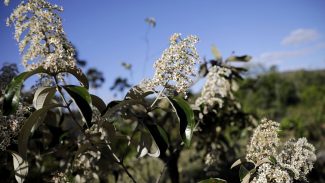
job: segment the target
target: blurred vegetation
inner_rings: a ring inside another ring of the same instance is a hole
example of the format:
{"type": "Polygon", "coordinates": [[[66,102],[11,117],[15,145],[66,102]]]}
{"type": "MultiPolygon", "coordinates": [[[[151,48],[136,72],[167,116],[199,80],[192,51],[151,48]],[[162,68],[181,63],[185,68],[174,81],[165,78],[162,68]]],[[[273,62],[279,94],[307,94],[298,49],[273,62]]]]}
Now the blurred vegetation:
{"type": "Polygon", "coordinates": [[[325,70],[320,70],[310,71],[302,70],[286,72],[278,72],[276,67],[272,67],[266,72],[255,77],[251,77],[241,81],[239,91],[235,94],[242,106],[243,111],[251,114],[257,118],[267,117],[281,123],[281,127],[285,134],[281,133],[282,136],[286,136],[288,138],[296,137],[296,138],[305,136],[317,149],[317,156],[318,158],[313,171],[310,175],[310,182],[325,182],[325,108],[325,70]]]}

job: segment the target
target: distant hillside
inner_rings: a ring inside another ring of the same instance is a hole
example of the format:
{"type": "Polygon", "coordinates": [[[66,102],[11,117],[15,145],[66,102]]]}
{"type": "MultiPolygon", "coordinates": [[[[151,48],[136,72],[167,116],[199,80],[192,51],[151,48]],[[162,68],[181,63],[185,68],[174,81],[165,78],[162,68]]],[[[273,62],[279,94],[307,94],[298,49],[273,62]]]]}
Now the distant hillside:
{"type": "Polygon", "coordinates": [[[266,117],[281,122],[282,128],[294,129],[295,135],[298,136],[306,136],[318,141],[320,136],[325,133],[325,70],[308,71],[301,70],[297,71],[283,72],[271,71],[255,78],[244,79],[240,84],[240,89],[237,96],[242,105],[244,111],[254,114],[258,118],[266,117]]]}

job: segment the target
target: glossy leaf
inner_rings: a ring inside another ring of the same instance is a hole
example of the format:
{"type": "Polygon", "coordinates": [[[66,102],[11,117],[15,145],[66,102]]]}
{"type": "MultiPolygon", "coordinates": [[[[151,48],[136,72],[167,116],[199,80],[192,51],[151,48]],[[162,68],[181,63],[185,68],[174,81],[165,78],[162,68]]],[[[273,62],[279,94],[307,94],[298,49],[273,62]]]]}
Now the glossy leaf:
{"type": "Polygon", "coordinates": [[[24,81],[31,76],[38,73],[46,73],[46,70],[42,68],[37,68],[37,69],[30,71],[24,72],[13,78],[14,79],[10,82],[5,91],[3,106],[3,115],[8,116],[6,115],[13,114],[17,110],[19,102],[20,95],[20,91],[24,81]]]}
{"type": "Polygon", "coordinates": [[[239,175],[240,181],[243,181],[245,177],[249,174],[249,171],[242,165],[241,164],[239,171],[239,175]]]}
{"type": "Polygon", "coordinates": [[[186,146],[190,146],[191,140],[195,126],[194,114],[193,111],[189,105],[182,97],[179,96],[174,98],[169,98],[169,100],[174,108],[180,123],[180,133],[184,143],[185,143],[186,146]]]}
{"type": "Polygon", "coordinates": [[[106,105],[104,101],[99,97],[95,95],[91,94],[90,94],[93,107],[94,106],[99,110],[101,114],[105,114],[104,113],[106,109],[106,105]]]}
{"type": "Polygon", "coordinates": [[[197,182],[200,183],[227,183],[227,181],[219,178],[211,178],[197,182]]]}
{"type": "Polygon", "coordinates": [[[33,104],[36,110],[37,110],[50,103],[56,91],[56,88],[54,87],[41,87],[37,89],[34,95],[33,104]]]}
{"type": "Polygon", "coordinates": [[[155,151],[156,152],[151,152],[152,146],[154,146],[154,141],[153,143],[152,137],[149,132],[145,131],[141,131],[141,134],[140,141],[137,148],[138,153],[137,157],[139,158],[143,157],[148,154],[150,156],[155,157],[159,157],[160,153],[160,151],[158,147],[155,151]]]}
{"type": "Polygon", "coordinates": [[[164,153],[167,149],[169,144],[168,142],[168,138],[166,132],[165,133],[164,129],[157,125],[147,121],[144,121],[144,123],[146,127],[149,131],[154,140],[160,151],[160,153],[164,153]]]}
{"type": "Polygon", "coordinates": [[[92,102],[90,94],[89,94],[87,89],[85,87],[70,85],[65,85],[67,86],[63,86],[63,87],[71,97],[74,101],[78,107],[87,124],[88,127],[91,127],[92,115],[92,111],[91,106],[92,102]]]}
{"type": "Polygon", "coordinates": [[[18,183],[23,183],[28,173],[28,162],[23,159],[18,153],[11,151],[7,151],[12,155],[13,159],[13,165],[15,174],[15,178],[18,183]]]}

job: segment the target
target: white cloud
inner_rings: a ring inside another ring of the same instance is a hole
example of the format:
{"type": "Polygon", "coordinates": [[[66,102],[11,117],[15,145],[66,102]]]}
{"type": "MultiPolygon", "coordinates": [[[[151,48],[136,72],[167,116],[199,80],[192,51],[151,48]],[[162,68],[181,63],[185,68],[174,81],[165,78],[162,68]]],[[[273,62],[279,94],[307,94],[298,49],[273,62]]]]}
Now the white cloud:
{"type": "Polygon", "coordinates": [[[266,64],[266,65],[283,64],[283,61],[290,59],[299,57],[311,54],[320,49],[324,49],[325,47],[325,43],[321,42],[321,43],[316,44],[311,47],[296,50],[284,51],[279,51],[267,52],[260,54],[257,58],[256,56],[255,62],[266,64]]]}
{"type": "Polygon", "coordinates": [[[317,40],[320,36],[320,34],[317,30],[311,29],[304,29],[300,28],[293,31],[287,36],[283,39],[281,43],[284,45],[298,45],[300,44],[309,42],[317,40]]]}

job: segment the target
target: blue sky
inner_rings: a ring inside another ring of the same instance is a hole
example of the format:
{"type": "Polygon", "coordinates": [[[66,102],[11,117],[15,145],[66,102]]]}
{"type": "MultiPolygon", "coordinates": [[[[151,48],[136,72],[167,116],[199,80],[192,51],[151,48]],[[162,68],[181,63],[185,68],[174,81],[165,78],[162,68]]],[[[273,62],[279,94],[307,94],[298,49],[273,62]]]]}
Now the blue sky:
{"type": "MultiPolygon", "coordinates": [[[[152,65],[168,45],[169,36],[174,32],[178,32],[185,36],[192,34],[199,36],[200,40],[197,46],[200,57],[212,58],[211,45],[215,44],[219,49],[224,57],[229,56],[234,50],[237,55],[246,54],[253,56],[252,64],[261,63],[267,66],[275,64],[282,70],[307,69],[316,69],[325,68],[325,0],[274,0],[270,1],[250,0],[241,1],[229,0],[163,0],[159,1],[147,0],[141,0],[133,1],[129,0],[119,1],[108,0],[104,1],[96,0],[87,1],[67,0],[50,1],[65,7],[62,14],[64,28],[69,39],[77,48],[81,59],[88,60],[88,66],[98,67],[104,73],[107,81],[100,93],[107,92],[115,77],[129,75],[121,66],[121,62],[127,62],[133,64],[133,82],[137,83],[145,76],[150,77],[153,72],[152,65]],[[149,30],[148,37],[150,46],[147,63],[145,63],[146,49],[145,35],[148,27],[144,20],[147,17],[155,17],[158,26],[149,30]],[[142,73],[145,66],[146,74],[142,73]]],[[[18,52],[18,47],[13,38],[13,28],[5,27],[5,19],[17,4],[18,0],[13,0],[9,7],[0,4],[0,63],[9,62],[20,63],[21,58],[18,52]]]]}

